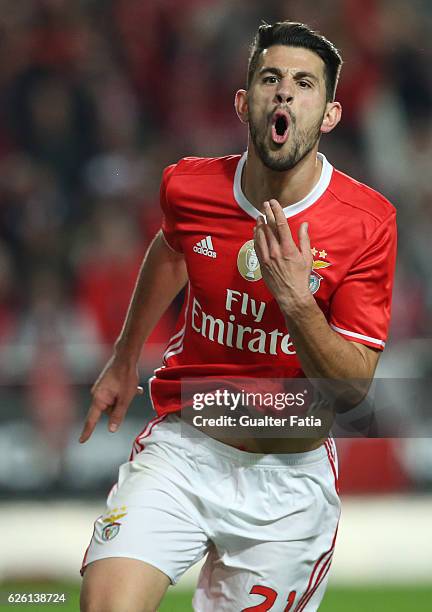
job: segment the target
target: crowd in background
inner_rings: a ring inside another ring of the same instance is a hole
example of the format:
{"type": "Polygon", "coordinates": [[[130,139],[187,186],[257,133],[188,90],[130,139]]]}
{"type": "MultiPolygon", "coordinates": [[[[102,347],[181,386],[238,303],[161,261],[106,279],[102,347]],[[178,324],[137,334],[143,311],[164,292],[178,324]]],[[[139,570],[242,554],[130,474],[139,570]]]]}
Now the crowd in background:
{"type": "MultiPolygon", "coordinates": [[[[333,165],[382,192],[397,207],[399,224],[399,253],[393,311],[390,350],[401,348],[405,365],[412,351],[416,351],[415,367],[425,376],[432,371],[432,353],[420,339],[430,338],[432,303],[432,186],[430,182],[432,166],[432,4],[427,0],[301,0],[13,0],[0,0],[0,355],[0,383],[28,382],[34,412],[48,429],[57,418],[61,431],[73,418],[74,402],[68,391],[68,381],[91,382],[119,331],[142,256],[160,224],[159,183],[163,167],[186,155],[213,156],[243,152],[248,132],[235,116],[233,101],[235,90],[245,85],[248,46],[260,22],[290,19],[308,23],[336,42],[345,62],[337,97],[343,105],[343,121],[331,135],[323,138],[321,148],[333,165]]],[[[164,342],[172,326],[176,308],[172,308],[152,337],[154,343],[164,342]]],[[[152,351],[145,365],[152,367],[152,351]]]]}

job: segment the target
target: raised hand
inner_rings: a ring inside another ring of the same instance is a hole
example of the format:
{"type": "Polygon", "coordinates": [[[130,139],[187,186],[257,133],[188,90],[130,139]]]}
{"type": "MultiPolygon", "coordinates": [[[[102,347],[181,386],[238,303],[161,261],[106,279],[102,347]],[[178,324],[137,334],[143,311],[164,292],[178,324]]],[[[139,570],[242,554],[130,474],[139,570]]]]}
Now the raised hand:
{"type": "Polygon", "coordinates": [[[82,443],[86,442],[91,436],[101,416],[104,412],[109,416],[108,427],[109,431],[115,432],[121,424],[124,418],[130,404],[135,395],[143,393],[143,388],[138,385],[138,374],[137,367],[119,361],[114,355],[108,362],[93,386],[91,392],[93,399],[89,409],[79,441],[82,443]]]}
{"type": "Polygon", "coordinates": [[[296,310],[304,301],[309,301],[311,296],[309,289],[309,278],[312,267],[313,260],[308,232],[308,223],[302,223],[299,230],[299,249],[293,239],[289,225],[282,208],[277,200],[273,199],[263,204],[267,222],[260,216],[257,220],[255,231],[255,250],[259,260],[263,278],[270,291],[278,302],[281,309],[284,313],[289,314],[296,310]]]}

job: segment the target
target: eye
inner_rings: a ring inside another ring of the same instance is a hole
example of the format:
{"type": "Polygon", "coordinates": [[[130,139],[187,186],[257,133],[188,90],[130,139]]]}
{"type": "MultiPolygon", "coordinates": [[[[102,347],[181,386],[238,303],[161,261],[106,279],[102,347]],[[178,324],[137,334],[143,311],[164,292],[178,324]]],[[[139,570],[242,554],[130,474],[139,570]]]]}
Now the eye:
{"type": "Polygon", "coordinates": [[[300,80],[299,82],[298,80],[298,85],[303,89],[307,89],[312,87],[312,86],[309,82],[304,80],[300,80]]]}
{"type": "Polygon", "coordinates": [[[274,75],[270,75],[263,78],[263,83],[268,84],[275,84],[278,82],[278,78],[274,75]]]}

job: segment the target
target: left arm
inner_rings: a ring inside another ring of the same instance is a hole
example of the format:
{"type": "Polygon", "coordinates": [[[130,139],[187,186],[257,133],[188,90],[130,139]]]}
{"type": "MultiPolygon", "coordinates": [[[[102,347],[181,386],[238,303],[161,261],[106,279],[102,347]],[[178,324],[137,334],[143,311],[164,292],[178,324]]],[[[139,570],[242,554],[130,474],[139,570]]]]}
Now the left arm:
{"type": "Polygon", "coordinates": [[[355,394],[354,404],[360,402],[366,393],[378,362],[380,352],[356,342],[349,342],[332,330],[309,290],[309,278],[313,261],[308,233],[307,223],[302,224],[299,231],[299,249],[295,244],[288,224],[282,209],[277,200],[270,200],[265,206],[267,225],[260,216],[255,230],[255,247],[264,280],[267,286],[277,301],[283,314],[303,370],[308,378],[333,379],[364,380],[366,384],[362,384],[355,394]]]}

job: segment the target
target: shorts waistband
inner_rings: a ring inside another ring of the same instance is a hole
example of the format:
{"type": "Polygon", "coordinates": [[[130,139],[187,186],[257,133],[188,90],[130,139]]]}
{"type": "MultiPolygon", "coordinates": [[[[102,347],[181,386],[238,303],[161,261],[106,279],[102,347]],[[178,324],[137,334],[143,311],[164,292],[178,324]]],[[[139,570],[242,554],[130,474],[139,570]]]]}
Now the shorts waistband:
{"type": "Polygon", "coordinates": [[[176,424],[179,429],[179,433],[183,439],[187,439],[193,444],[195,443],[201,450],[205,448],[207,452],[214,453],[246,466],[265,467],[289,467],[309,465],[320,462],[328,458],[327,452],[324,444],[318,448],[313,450],[300,453],[257,453],[240,450],[210,437],[198,429],[190,425],[174,414],[170,414],[166,420],[167,424],[176,424]]]}

